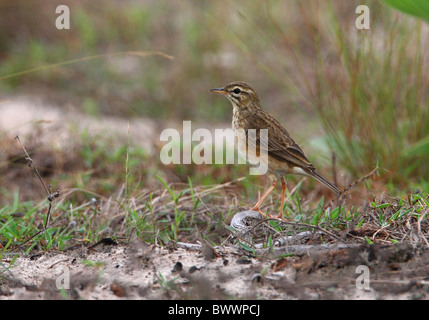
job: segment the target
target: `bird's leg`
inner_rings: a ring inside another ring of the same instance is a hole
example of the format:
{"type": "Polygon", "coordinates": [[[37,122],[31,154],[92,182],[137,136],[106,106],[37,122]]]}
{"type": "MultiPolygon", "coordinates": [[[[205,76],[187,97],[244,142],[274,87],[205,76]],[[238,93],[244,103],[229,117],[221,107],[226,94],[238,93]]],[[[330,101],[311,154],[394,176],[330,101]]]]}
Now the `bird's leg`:
{"type": "Polygon", "coordinates": [[[271,187],[269,188],[268,189],[260,199],[254,206],[250,211],[258,211],[262,216],[267,217],[265,216],[267,215],[260,211],[259,207],[269,194],[275,187],[277,183],[277,180],[274,180],[271,187]]]}
{"type": "Polygon", "coordinates": [[[282,177],[282,194],[281,201],[280,212],[278,218],[282,220],[286,220],[283,217],[283,212],[285,196],[287,188],[287,185],[284,177],[282,177]]]}

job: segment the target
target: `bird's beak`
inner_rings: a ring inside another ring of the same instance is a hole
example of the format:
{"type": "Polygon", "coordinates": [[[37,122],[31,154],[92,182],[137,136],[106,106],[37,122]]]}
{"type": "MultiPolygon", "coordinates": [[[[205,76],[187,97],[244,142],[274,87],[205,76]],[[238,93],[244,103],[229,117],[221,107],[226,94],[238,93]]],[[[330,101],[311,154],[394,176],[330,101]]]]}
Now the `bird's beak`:
{"type": "Polygon", "coordinates": [[[223,89],[225,88],[213,88],[215,89],[210,89],[211,93],[212,92],[223,94],[227,94],[228,92],[223,89]]]}

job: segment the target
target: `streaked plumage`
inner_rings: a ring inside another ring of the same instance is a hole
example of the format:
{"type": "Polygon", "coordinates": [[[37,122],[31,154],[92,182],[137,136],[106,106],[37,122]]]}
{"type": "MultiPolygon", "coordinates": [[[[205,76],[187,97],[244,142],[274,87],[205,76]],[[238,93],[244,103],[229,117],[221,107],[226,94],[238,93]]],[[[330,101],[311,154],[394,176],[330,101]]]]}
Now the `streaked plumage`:
{"type": "Polygon", "coordinates": [[[233,114],[232,127],[235,133],[237,139],[245,139],[247,143],[241,144],[247,147],[245,150],[238,150],[242,153],[247,153],[247,148],[252,148],[256,149],[256,154],[260,153],[260,146],[259,135],[254,139],[247,133],[249,129],[268,129],[268,173],[273,181],[273,185],[256,204],[253,209],[259,211],[259,206],[268,194],[275,186],[278,179],[282,179],[282,186],[283,190],[282,199],[282,204],[279,218],[282,218],[282,211],[286,184],[284,180],[284,175],[291,174],[298,174],[310,176],[317,180],[332,190],[339,196],[343,194],[334,184],[316,172],[316,170],[297,143],[291,138],[287,130],[271,115],[261,108],[260,101],[253,87],[246,83],[242,82],[233,82],[223,88],[211,89],[212,92],[224,94],[233,105],[233,114]],[[242,135],[244,130],[245,136],[242,135]]]}

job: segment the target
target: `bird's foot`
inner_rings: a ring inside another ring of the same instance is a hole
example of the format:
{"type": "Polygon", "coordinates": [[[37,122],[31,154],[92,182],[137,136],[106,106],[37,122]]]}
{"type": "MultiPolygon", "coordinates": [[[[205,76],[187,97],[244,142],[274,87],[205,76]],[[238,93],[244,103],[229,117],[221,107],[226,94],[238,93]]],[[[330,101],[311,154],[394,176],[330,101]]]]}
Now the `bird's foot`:
{"type": "Polygon", "coordinates": [[[258,209],[254,210],[251,211],[256,211],[260,213],[264,218],[269,218],[269,215],[265,213],[258,209]]]}
{"type": "Polygon", "coordinates": [[[250,211],[254,211],[259,212],[266,220],[267,218],[274,219],[289,222],[290,222],[289,220],[284,218],[282,213],[276,216],[272,215],[262,212],[259,208],[255,207],[254,207],[250,209],[250,211]]]}
{"type": "Polygon", "coordinates": [[[285,218],[284,218],[282,214],[280,214],[276,216],[272,215],[268,215],[269,218],[283,221],[287,222],[291,222],[291,221],[285,218]]]}
{"type": "Polygon", "coordinates": [[[270,217],[269,215],[263,212],[257,207],[254,207],[249,210],[250,211],[254,211],[258,212],[265,218],[270,217]]]}

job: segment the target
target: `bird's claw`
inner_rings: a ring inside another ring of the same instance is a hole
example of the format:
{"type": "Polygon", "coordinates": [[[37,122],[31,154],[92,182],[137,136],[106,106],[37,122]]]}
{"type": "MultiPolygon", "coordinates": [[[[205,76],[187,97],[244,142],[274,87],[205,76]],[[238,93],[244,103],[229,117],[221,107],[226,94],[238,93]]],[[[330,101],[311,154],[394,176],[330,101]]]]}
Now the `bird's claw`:
{"type": "Polygon", "coordinates": [[[288,222],[290,220],[285,219],[282,214],[280,214],[276,216],[268,214],[263,212],[258,208],[253,208],[249,210],[259,212],[266,220],[267,218],[274,219],[288,222]]]}

